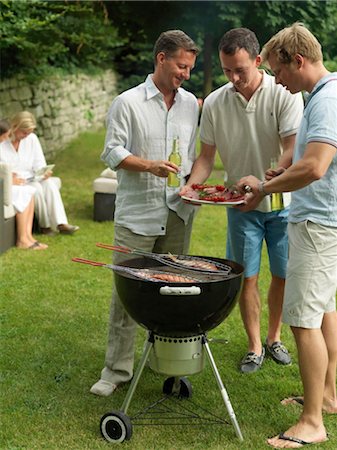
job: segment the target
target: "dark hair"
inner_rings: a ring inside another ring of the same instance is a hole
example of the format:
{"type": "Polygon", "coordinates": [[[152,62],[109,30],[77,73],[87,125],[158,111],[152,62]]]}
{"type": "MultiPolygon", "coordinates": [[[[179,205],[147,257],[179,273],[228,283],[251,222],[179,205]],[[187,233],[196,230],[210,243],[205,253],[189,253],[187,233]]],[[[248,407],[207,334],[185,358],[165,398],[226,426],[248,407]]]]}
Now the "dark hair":
{"type": "Polygon", "coordinates": [[[168,31],[161,33],[156,42],[153,49],[154,57],[154,63],[156,66],[156,58],[159,53],[163,52],[169,56],[172,56],[180,49],[193,53],[197,56],[199,53],[199,49],[193,40],[186,34],[180,30],[168,30],[168,31]]]}
{"type": "Polygon", "coordinates": [[[246,50],[249,55],[252,59],[256,58],[260,51],[260,46],[256,36],[254,32],[246,28],[236,28],[230,30],[224,34],[220,41],[218,48],[219,52],[222,52],[228,55],[232,55],[238,50],[242,49],[246,50]]]}
{"type": "Polygon", "coordinates": [[[1,135],[8,132],[10,130],[10,126],[9,122],[5,119],[1,119],[0,122],[0,135],[1,135]]]}

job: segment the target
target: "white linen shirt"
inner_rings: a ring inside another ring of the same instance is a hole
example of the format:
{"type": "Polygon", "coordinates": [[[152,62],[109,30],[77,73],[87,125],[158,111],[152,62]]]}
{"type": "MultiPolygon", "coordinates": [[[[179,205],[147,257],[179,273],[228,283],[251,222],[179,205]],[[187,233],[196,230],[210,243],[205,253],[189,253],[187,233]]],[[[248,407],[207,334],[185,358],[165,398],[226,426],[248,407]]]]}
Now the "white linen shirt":
{"type": "Polygon", "coordinates": [[[195,158],[195,150],[198,120],[198,105],[195,96],[182,88],[177,90],[172,107],[168,110],[162,94],[155,85],[150,74],[143,83],[122,93],[114,99],[107,116],[107,131],[104,150],[101,157],[111,169],[117,170],[118,187],[116,200],[115,223],[125,227],[137,234],[148,236],[165,235],[169,209],[175,211],[186,224],[195,207],[185,204],[178,195],[180,188],[167,188],[167,179],[149,173],[118,169],[118,165],[127,157],[132,155],[149,160],[167,160],[172,150],[172,144],[175,137],[179,137],[179,148],[182,158],[181,174],[182,184],[186,184],[184,178],[189,175],[195,158]]]}
{"type": "MultiPolygon", "coordinates": [[[[205,100],[201,119],[200,134],[200,139],[203,143],[216,146],[225,170],[225,182],[229,185],[235,184],[240,178],[251,174],[262,180],[265,176],[265,172],[270,166],[272,158],[279,158],[283,150],[280,139],[296,133],[301,121],[303,109],[303,102],[301,94],[293,95],[282,86],[276,83],[273,77],[262,71],[264,77],[259,87],[248,101],[240,94],[230,82],[211,93],[205,100]]],[[[256,209],[262,212],[271,212],[270,196],[266,196],[256,209]]],[[[285,198],[285,206],[289,203],[290,197],[287,193],[288,199],[285,198]]]]}
{"type": "Polygon", "coordinates": [[[0,160],[4,162],[9,163],[12,167],[12,172],[25,179],[34,176],[35,171],[47,165],[40,142],[38,138],[34,133],[30,133],[29,135],[21,140],[17,152],[9,139],[0,144],[0,160]]]}

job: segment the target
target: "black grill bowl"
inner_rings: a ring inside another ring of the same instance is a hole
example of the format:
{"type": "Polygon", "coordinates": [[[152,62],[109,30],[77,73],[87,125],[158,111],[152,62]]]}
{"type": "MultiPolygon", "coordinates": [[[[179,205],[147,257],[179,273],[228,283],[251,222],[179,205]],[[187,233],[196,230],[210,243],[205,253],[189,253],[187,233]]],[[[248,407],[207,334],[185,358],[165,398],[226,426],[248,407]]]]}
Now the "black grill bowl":
{"type": "MultiPolygon", "coordinates": [[[[218,279],[213,276],[211,281],[206,281],[187,283],[170,283],[169,286],[182,287],[198,286],[201,291],[199,295],[164,295],[160,294],[160,288],[168,285],[168,282],[155,282],[136,278],[126,273],[114,271],[115,283],[118,294],[128,314],[141,326],[158,334],[171,337],[184,337],[204,333],[214,328],[224,321],[234,307],[240,292],[243,279],[243,267],[233,261],[217,258],[206,257],[207,259],[231,266],[231,274],[225,278],[218,279]]],[[[162,265],[158,262],[141,257],[127,260],[119,264],[128,267],[162,269],[162,265]]],[[[188,275],[198,278],[200,273],[189,271],[188,275]]],[[[168,271],[180,273],[174,269],[165,267],[168,271]]],[[[204,275],[199,279],[204,279],[204,275]]]]}

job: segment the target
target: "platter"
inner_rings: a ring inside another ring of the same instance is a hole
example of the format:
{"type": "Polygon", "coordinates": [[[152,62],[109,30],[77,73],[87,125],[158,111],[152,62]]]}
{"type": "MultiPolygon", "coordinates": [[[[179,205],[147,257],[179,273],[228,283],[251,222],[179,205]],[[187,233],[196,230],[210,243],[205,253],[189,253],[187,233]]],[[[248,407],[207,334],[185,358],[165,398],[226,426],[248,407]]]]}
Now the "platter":
{"type": "Polygon", "coordinates": [[[198,199],[192,198],[185,196],[181,196],[182,199],[196,205],[203,205],[203,204],[207,205],[226,206],[231,206],[243,204],[245,203],[244,200],[221,201],[211,201],[198,199]]]}
{"type": "Polygon", "coordinates": [[[240,205],[245,203],[244,195],[239,194],[239,193],[223,185],[194,184],[193,183],[181,198],[185,201],[195,205],[207,205],[230,206],[240,205]]]}

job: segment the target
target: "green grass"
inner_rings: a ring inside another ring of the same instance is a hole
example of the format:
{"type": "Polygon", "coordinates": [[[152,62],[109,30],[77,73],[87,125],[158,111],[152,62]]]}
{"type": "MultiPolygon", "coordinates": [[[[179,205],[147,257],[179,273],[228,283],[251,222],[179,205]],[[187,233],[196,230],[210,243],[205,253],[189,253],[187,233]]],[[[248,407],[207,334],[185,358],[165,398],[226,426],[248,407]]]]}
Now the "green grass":
{"type": "MultiPolygon", "coordinates": [[[[107,449],[113,447],[100,437],[99,424],[101,416],[113,409],[120,409],[127,391],[126,385],[109,398],[98,398],[89,393],[90,386],[99,378],[104,358],[112,279],[112,273],[105,269],[85,266],[71,262],[72,256],[110,262],[111,255],[108,251],[94,247],[96,242],[113,242],[113,222],[97,223],[92,221],[93,209],[92,182],[104,167],[99,158],[102,148],[104,135],[102,131],[83,134],[56,158],[55,174],[61,176],[63,184],[62,193],[70,223],[78,224],[82,228],[74,236],[38,237],[49,244],[49,249],[41,252],[11,249],[0,257],[1,287],[1,434],[0,448],[6,450],[107,449]]],[[[245,440],[240,444],[231,425],[218,426],[202,422],[197,427],[161,426],[155,427],[135,426],[131,441],[120,444],[127,450],[264,449],[266,437],[284,430],[297,419],[300,409],[294,406],[282,407],[279,401],[289,394],[301,392],[295,346],[289,329],[284,327],[283,338],[293,355],[294,363],[289,367],[283,368],[267,360],[260,372],[250,376],[241,375],[236,368],[246,349],[246,339],[237,306],[234,311],[224,323],[209,333],[209,337],[221,337],[228,340],[228,344],[214,343],[210,344],[218,368],[229,395],[245,440]]],[[[193,231],[191,253],[223,257],[225,253],[226,229],[225,208],[203,206],[196,217],[193,231]]],[[[201,373],[190,377],[193,388],[193,401],[228,420],[227,412],[209,364],[201,373]]],[[[154,373],[148,367],[144,371],[128,412],[130,416],[160,397],[164,377],[154,373]]],[[[260,281],[261,296],[263,300],[262,338],[267,334],[266,293],[270,278],[264,252],[260,281]]],[[[326,416],[325,422],[330,435],[330,442],[314,448],[337,449],[337,433],[336,418],[326,416]]],[[[141,355],[145,334],[144,329],[139,329],[136,348],[136,363],[141,355]]],[[[215,172],[211,180],[221,182],[221,173],[215,172]]]]}

